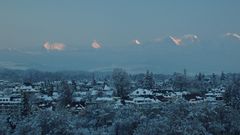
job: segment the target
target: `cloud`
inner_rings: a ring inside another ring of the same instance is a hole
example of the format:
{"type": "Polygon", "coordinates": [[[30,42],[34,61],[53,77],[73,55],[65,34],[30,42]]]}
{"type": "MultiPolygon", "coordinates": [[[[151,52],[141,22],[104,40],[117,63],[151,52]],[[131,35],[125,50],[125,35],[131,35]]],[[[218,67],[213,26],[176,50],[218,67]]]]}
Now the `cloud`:
{"type": "Polygon", "coordinates": [[[97,49],[101,48],[102,47],[100,43],[98,43],[95,39],[92,44],[92,48],[97,49]]]}
{"type": "Polygon", "coordinates": [[[240,35],[236,33],[229,33],[229,32],[225,34],[225,36],[230,37],[232,37],[236,39],[240,40],[240,35]]]}
{"type": "Polygon", "coordinates": [[[62,43],[52,43],[46,42],[43,44],[43,48],[44,48],[49,51],[55,50],[58,51],[63,51],[65,47],[66,46],[62,43]]]}
{"type": "Polygon", "coordinates": [[[182,39],[180,38],[178,38],[170,36],[169,37],[173,42],[174,44],[179,46],[180,45],[182,44],[182,39]]]}
{"type": "Polygon", "coordinates": [[[183,39],[193,41],[191,42],[195,42],[199,40],[198,36],[193,34],[187,34],[183,36],[183,39]]]}
{"type": "Polygon", "coordinates": [[[136,39],[132,41],[134,43],[132,44],[140,45],[142,43],[138,40],[136,39]]]}

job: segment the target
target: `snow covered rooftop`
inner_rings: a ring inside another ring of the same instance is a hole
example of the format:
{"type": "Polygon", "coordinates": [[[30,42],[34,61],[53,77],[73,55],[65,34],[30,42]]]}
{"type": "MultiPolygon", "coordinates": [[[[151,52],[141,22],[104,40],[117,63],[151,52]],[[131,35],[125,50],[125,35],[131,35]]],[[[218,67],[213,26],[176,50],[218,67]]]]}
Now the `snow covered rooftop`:
{"type": "Polygon", "coordinates": [[[53,99],[53,98],[47,95],[44,95],[40,97],[46,101],[52,101],[53,99]]]}
{"type": "Polygon", "coordinates": [[[113,98],[109,97],[99,97],[95,100],[98,101],[113,101],[113,98]]]}
{"type": "Polygon", "coordinates": [[[153,103],[160,103],[158,102],[160,101],[149,98],[139,97],[137,97],[133,99],[133,102],[139,104],[153,103]]]}
{"type": "Polygon", "coordinates": [[[112,89],[108,86],[106,85],[105,85],[103,90],[108,91],[112,89]]]}
{"type": "Polygon", "coordinates": [[[80,97],[73,97],[73,101],[78,102],[79,102],[84,98],[80,97]]]}
{"type": "Polygon", "coordinates": [[[138,89],[134,91],[129,95],[134,96],[142,96],[153,95],[152,91],[145,89],[138,88],[138,89]]]}

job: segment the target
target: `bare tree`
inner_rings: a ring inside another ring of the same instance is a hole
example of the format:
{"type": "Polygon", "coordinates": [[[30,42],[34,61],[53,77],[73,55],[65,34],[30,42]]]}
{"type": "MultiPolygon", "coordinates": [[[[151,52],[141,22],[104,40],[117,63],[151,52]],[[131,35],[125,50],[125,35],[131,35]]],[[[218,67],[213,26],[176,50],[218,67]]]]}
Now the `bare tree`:
{"type": "Polygon", "coordinates": [[[115,87],[117,91],[116,92],[117,96],[121,97],[122,99],[126,99],[129,92],[130,82],[130,81],[129,77],[126,71],[122,69],[116,68],[118,69],[114,69],[112,75],[113,82],[115,87]]]}

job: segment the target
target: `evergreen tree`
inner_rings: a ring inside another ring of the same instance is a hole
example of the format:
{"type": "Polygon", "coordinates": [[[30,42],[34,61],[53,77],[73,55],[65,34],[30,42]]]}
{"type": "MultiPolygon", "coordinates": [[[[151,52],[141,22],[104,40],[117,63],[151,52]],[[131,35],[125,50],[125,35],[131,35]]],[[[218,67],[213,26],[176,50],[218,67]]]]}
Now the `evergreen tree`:
{"type": "Polygon", "coordinates": [[[53,96],[53,85],[51,83],[47,88],[47,92],[48,96],[53,96]]]}
{"type": "Polygon", "coordinates": [[[174,76],[173,82],[173,86],[176,90],[180,90],[181,91],[185,89],[186,89],[188,84],[187,83],[186,77],[182,74],[179,74],[175,73],[174,76]]]}
{"type": "Polygon", "coordinates": [[[205,76],[204,74],[200,73],[197,75],[197,80],[201,82],[204,80],[205,76]]]}
{"type": "Polygon", "coordinates": [[[72,90],[75,91],[77,90],[77,84],[75,80],[72,80],[72,90]]]}
{"type": "Polygon", "coordinates": [[[144,88],[147,89],[153,89],[155,84],[154,78],[153,77],[153,73],[151,73],[147,70],[146,74],[145,75],[143,83],[144,83],[144,88]]]}
{"type": "Polygon", "coordinates": [[[22,92],[22,115],[25,116],[29,115],[31,113],[31,109],[30,100],[29,102],[30,97],[29,93],[25,92],[22,92]]]}
{"type": "Polygon", "coordinates": [[[188,70],[184,69],[184,74],[185,80],[187,77],[187,71],[188,70]]]}
{"type": "Polygon", "coordinates": [[[220,78],[221,81],[225,81],[226,77],[225,73],[223,72],[222,71],[220,78]]]}
{"type": "Polygon", "coordinates": [[[96,83],[95,74],[93,72],[92,79],[92,86],[95,86],[97,82],[96,83]]]}
{"type": "Polygon", "coordinates": [[[235,109],[240,110],[240,81],[239,79],[235,81],[235,83],[234,81],[232,85],[229,85],[229,86],[225,92],[224,97],[224,101],[225,99],[226,104],[234,108],[235,109]]]}
{"type": "Polygon", "coordinates": [[[63,83],[62,81],[62,88],[63,92],[62,92],[60,100],[61,100],[61,105],[65,107],[65,106],[70,105],[71,105],[72,101],[72,91],[68,84],[66,84],[68,83],[64,81],[63,83]]]}
{"type": "Polygon", "coordinates": [[[216,87],[217,83],[217,78],[215,73],[213,73],[211,78],[212,86],[215,87],[216,87]]]}

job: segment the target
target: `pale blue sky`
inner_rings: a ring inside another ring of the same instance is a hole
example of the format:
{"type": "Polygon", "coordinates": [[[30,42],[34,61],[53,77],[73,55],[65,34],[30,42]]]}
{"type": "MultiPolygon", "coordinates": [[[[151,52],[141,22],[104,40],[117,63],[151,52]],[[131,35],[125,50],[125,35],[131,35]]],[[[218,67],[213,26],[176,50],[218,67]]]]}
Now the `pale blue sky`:
{"type": "Polygon", "coordinates": [[[233,36],[233,33],[240,35],[240,0],[201,0],[197,1],[189,0],[153,0],[149,1],[145,0],[73,0],[20,0],[4,0],[0,2],[0,48],[2,51],[0,61],[4,67],[10,62],[24,65],[36,68],[43,67],[47,70],[62,70],[66,69],[81,70],[95,70],[108,69],[119,66],[132,70],[144,70],[149,69],[156,72],[167,73],[181,70],[186,68],[193,72],[218,72],[222,71],[233,72],[239,72],[240,66],[237,61],[237,57],[239,57],[240,39],[233,36]],[[176,48],[170,40],[169,35],[183,40],[184,35],[198,35],[198,42],[184,41],[184,46],[176,48]],[[50,44],[55,42],[64,44],[65,47],[63,51],[47,51],[43,49],[43,44],[48,41],[50,44]],[[103,47],[99,49],[90,48],[94,39],[103,47]],[[140,41],[142,45],[136,46],[131,42],[136,39],[140,41]],[[161,39],[161,43],[157,43],[155,39],[161,39]],[[14,51],[9,51],[9,48],[15,48],[14,51]],[[232,35],[226,36],[229,31],[232,35]]]}

